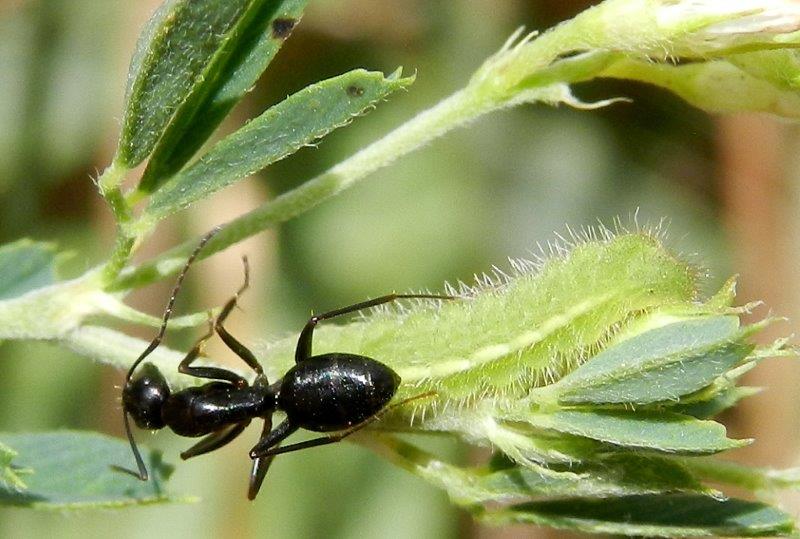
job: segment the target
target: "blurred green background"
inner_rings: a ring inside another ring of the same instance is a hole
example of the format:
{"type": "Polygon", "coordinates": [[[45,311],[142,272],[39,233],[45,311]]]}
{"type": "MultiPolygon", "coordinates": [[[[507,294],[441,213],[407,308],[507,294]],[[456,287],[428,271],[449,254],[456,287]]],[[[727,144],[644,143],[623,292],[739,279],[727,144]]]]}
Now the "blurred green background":
{"type": "MultiPolygon", "coordinates": [[[[712,118],[660,90],[616,82],[596,82],[576,89],[585,100],[627,95],[634,101],[597,111],[525,107],[495,114],[445,137],[296,220],[236,247],[251,257],[256,282],[234,322],[234,330],[251,344],[298,329],[312,308],[319,311],[395,290],[440,289],[443,282],[461,280],[525,254],[567,230],[620,218],[624,225],[668,223],[668,244],[708,272],[708,293],[732,273],[741,274],[740,300],[764,299],[775,314],[800,319],[797,310],[798,138],[796,128],[761,116],[712,118]]],[[[22,237],[51,241],[75,254],[62,262],[67,275],[77,275],[106,257],[113,237],[113,222],[89,180],[110,161],[118,129],[127,63],[137,35],[158,0],[0,0],[0,244],[22,237]]],[[[586,8],[591,2],[556,0],[455,0],[448,2],[372,0],[316,0],[257,88],[235,112],[225,131],[307,84],[358,67],[391,71],[401,65],[418,76],[412,88],[325,140],[163,225],[142,254],[154,253],[227,220],[308,179],[463,85],[472,71],[520,25],[541,30],[586,8]]],[[[253,433],[222,451],[176,467],[172,490],[202,496],[201,503],[129,510],[62,514],[0,508],[0,537],[237,537],[514,537],[546,532],[520,528],[499,532],[475,526],[438,491],[357,446],[346,443],[278,458],[256,503],[247,503],[245,493],[253,433]]],[[[118,397],[122,375],[47,344],[0,343],[0,431],[84,428],[122,435],[118,397]]],[[[764,364],[748,383],[770,387],[727,418],[733,435],[760,439],[738,457],[760,465],[789,466],[796,457],[798,367],[787,361],[764,364]]],[[[240,262],[232,250],[194,268],[180,310],[221,304],[239,284],[240,262]]],[[[158,316],[166,299],[168,285],[149,287],[130,302],[158,316]]],[[[171,462],[191,442],[165,433],[139,440],[163,449],[171,462]]],[[[481,459],[481,454],[441,440],[435,450],[454,459],[481,459]]],[[[188,331],[170,338],[173,347],[185,347],[195,334],[188,331]]],[[[126,328],[131,333],[149,339],[148,329],[126,328]]],[[[784,335],[794,330],[785,324],[775,330],[784,335]]]]}

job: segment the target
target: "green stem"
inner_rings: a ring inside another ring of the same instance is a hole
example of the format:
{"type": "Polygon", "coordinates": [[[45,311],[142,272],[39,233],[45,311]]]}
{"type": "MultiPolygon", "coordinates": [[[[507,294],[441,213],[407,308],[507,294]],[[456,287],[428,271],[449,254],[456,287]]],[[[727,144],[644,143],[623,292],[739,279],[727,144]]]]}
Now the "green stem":
{"type": "MultiPolygon", "coordinates": [[[[286,221],[314,207],[355,184],[373,172],[390,164],[400,157],[426,144],[450,130],[502,105],[482,98],[468,86],[420,114],[384,137],[318,176],[295,189],[228,223],[207,245],[199,255],[204,258],[222,250],[235,243],[275,225],[286,221]]],[[[124,272],[112,287],[117,290],[133,288],[159,280],[177,271],[196,244],[194,238],[168,251],[150,262],[124,272]]]]}
{"type": "Polygon", "coordinates": [[[128,170],[114,162],[103,172],[97,182],[99,191],[110,207],[117,223],[117,236],[114,249],[109,259],[102,268],[100,275],[102,286],[106,286],[115,280],[128,261],[137,239],[126,232],[127,226],[132,221],[132,207],[126,200],[120,189],[120,185],[128,170]]]}
{"type": "Polygon", "coordinates": [[[100,281],[103,288],[114,282],[129,260],[135,244],[136,240],[125,235],[122,228],[118,226],[118,231],[113,252],[109,259],[102,268],[101,273],[100,281]]]}

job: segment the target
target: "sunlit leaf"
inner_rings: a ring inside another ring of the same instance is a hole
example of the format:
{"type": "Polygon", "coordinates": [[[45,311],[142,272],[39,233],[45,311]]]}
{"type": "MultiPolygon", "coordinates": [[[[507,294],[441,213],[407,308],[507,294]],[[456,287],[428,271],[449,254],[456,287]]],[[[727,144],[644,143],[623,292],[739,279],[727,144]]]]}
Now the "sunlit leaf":
{"type": "Polygon", "coordinates": [[[126,108],[115,162],[127,168],[135,167],[149,155],[173,118],[195,111],[182,111],[183,105],[192,93],[208,94],[219,85],[215,77],[221,73],[218,66],[223,65],[235,53],[243,32],[254,16],[258,15],[266,0],[167,0],[158,8],[140,37],[130,68],[126,98],[126,108]]]}
{"type": "Polygon", "coordinates": [[[351,119],[391,93],[408,85],[412,79],[399,77],[399,73],[386,77],[381,73],[356,70],[346,74],[312,85],[291,96],[218,143],[200,159],[175,176],[168,184],[154,194],[143,218],[144,222],[153,222],[190,205],[290,154],[324,136],[331,131],[348,123],[351,119]]]}
{"type": "Polygon", "coordinates": [[[172,120],[155,149],[138,188],[145,193],[152,192],[185,164],[208,138],[230,111],[255,84],[298,22],[308,0],[282,0],[267,2],[258,7],[258,11],[242,29],[225,44],[232,49],[228,57],[209,66],[201,85],[199,84],[172,120]]]}
{"type": "Polygon", "coordinates": [[[596,404],[617,403],[646,404],[661,401],[669,401],[701,389],[745,358],[752,350],[753,346],[731,341],[738,333],[739,321],[737,316],[718,316],[683,320],[636,335],[608,348],[541,392],[554,396],[561,404],[575,404],[592,403],[596,404]]]}

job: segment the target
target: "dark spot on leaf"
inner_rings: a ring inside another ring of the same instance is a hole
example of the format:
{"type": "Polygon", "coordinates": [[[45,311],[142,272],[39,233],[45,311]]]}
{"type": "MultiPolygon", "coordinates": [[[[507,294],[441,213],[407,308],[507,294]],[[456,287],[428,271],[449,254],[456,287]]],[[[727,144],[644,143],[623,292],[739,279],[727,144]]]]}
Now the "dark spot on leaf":
{"type": "Polygon", "coordinates": [[[281,39],[286,39],[290,34],[296,24],[296,19],[288,18],[277,18],[272,23],[272,34],[274,38],[281,39]]]}
{"type": "Polygon", "coordinates": [[[359,97],[363,95],[365,90],[361,87],[360,86],[352,85],[347,88],[347,94],[352,97],[359,97]]]}

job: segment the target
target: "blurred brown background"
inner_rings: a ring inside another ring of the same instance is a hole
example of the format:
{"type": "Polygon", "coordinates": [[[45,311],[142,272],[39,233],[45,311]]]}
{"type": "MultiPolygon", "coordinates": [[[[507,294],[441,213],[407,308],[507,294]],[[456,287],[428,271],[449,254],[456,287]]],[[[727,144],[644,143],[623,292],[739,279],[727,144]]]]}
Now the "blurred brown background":
{"type": "MultiPolygon", "coordinates": [[[[669,222],[669,245],[708,271],[708,294],[734,272],[740,275],[740,302],[762,299],[773,313],[799,321],[797,283],[800,165],[798,128],[764,116],[709,117],[663,91],[621,82],[595,82],[576,89],[585,100],[627,95],[634,101],[593,112],[529,106],[487,117],[406,158],[338,198],[276,230],[258,236],[196,268],[180,309],[220,304],[239,284],[240,262],[234,250],[251,256],[256,283],[231,327],[251,344],[298,328],[311,309],[322,310],[397,289],[440,288],[444,280],[465,279],[555,236],[553,232],[621,217],[624,223],[669,222]]],[[[114,225],[89,180],[110,161],[117,134],[128,59],[138,33],[158,0],[0,0],[0,243],[23,237],[53,241],[77,254],[64,264],[69,275],[78,275],[108,254],[114,225]]],[[[541,30],[584,9],[590,2],[543,0],[456,0],[449,2],[370,0],[316,0],[264,78],[224,129],[228,130],[304,85],[358,67],[391,71],[400,64],[418,77],[410,92],[396,96],[368,116],[325,139],[318,149],[307,149],[162,226],[143,254],[156,252],[240,214],[311,177],[463,85],[472,71],[519,25],[541,30]]],[[[116,512],[62,514],[0,509],[0,537],[232,537],[567,537],[527,528],[498,531],[476,527],[438,491],[350,443],[278,458],[257,503],[246,503],[247,448],[253,434],[227,449],[177,467],[172,490],[200,494],[203,502],[116,512]]],[[[43,344],[0,343],[0,430],[95,429],[121,435],[117,387],[123,375],[43,344]]],[[[768,388],[726,417],[734,437],[757,437],[756,444],[732,456],[762,465],[787,466],[797,462],[798,366],[790,360],[764,362],[747,382],[768,388]]],[[[130,300],[135,305],[159,315],[168,286],[153,286],[130,300]]],[[[171,462],[187,441],[166,434],[139,438],[162,448],[171,462]]],[[[477,458],[446,442],[437,449],[452,458],[477,458]]],[[[194,334],[172,336],[172,346],[184,347],[194,334]]],[[[796,331],[789,323],[774,326],[778,335],[796,331]]],[[[147,338],[149,331],[132,327],[131,332],[147,338]]]]}

